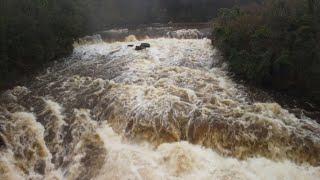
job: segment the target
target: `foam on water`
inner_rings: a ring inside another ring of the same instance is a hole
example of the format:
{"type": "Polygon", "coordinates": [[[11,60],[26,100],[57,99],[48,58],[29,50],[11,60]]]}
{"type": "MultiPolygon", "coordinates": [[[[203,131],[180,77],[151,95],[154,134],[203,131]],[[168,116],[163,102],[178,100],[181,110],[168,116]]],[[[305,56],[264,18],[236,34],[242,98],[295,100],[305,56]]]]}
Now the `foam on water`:
{"type": "MultiPolygon", "coordinates": [[[[172,39],[168,38],[148,39],[144,41],[151,44],[151,48],[136,52],[129,44],[138,45],[142,43],[131,36],[127,38],[129,42],[104,43],[100,41],[81,44],[77,45],[72,56],[65,62],[49,68],[47,73],[39,75],[28,87],[17,87],[4,93],[0,97],[0,179],[168,179],[318,179],[320,175],[320,125],[311,119],[305,118],[299,119],[276,103],[252,103],[247,100],[247,93],[237,84],[230,79],[225,70],[225,65],[219,61],[217,51],[212,48],[208,39],[172,39]]],[[[178,38],[199,38],[192,36],[200,32],[193,30],[180,30],[178,38]]]]}

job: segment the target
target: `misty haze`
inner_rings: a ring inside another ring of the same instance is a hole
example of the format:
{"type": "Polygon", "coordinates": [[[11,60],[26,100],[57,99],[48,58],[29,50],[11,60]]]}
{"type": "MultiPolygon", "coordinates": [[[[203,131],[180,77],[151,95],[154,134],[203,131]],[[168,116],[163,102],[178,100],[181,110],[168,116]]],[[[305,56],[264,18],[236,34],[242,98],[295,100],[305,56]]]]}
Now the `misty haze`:
{"type": "Polygon", "coordinates": [[[0,180],[7,180],[210,180],[313,180],[320,179],[320,0],[1,0],[0,16],[0,180]]]}

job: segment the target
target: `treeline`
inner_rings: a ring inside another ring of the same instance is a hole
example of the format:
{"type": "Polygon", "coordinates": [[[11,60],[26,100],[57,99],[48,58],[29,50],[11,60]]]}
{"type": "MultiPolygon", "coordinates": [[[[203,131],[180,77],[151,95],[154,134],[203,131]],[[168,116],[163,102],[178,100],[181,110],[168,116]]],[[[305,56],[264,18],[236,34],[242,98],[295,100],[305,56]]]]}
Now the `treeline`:
{"type": "Polygon", "coordinates": [[[244,78],[254,83],[286,92],[308,99],[320,104],[320,0],[266,0],[261,3],[252,4],[241,8],[221,9],[218,16],[215,20],[214,27],[214,36],[213,43],[220,48],[229,62],[231,70],[239,76],[244,78]]]}
{"type": "Polygon", "coordinates": [[[220,8],[224,8],[231,7],[237,5],[248,4],[246,3],[257,1],[255,0],[159,0],[161,5],[161,11],[164,12],[164,16],[165,16],[167,20],[175,22],[175,21],[184,22],[205,22],[212,18],[216,17],[217,13],[220,8]]]}
{"type": "MultiPolygon", "coordinates": [[[[122,25],[147,23],[156,22],[190,22],[207,21],[213,17],[221,7],[229,7],[235,4],[239,0],[227,0],[223,1],[219,0],[1,0],[0,13],[0,78],[0,89],[16,81],[19,77],[34,73],[36,69],[40,69],[46,63],[67,55],[72,51],[72,44],[75,39],[81,36],[110,27],[122,25]]],[[[245,2],[248,0],[242,0],[240,2],[245,2]]]]}

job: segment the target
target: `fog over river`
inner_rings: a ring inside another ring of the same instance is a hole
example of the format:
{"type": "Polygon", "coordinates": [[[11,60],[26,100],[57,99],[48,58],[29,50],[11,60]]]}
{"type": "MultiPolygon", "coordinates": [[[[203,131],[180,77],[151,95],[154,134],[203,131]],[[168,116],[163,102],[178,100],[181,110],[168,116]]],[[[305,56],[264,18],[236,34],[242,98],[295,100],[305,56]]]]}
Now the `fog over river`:
{"type": "Polygon", "coordinates": [[[156,179],[217,179],[221,180],[238,179],[247,179],[312,180],[320,178],[320,125],[310,118],[304,117],[298,118],[276,103],[251,102],[245,88],[233,81],[227,72],[227,66],[206,37],[206,31],[194,29],[174,29],[160,27],[132,32],[126,29],[106,31],[93,37],[86,37],[75,44],[74,53],[62,62],[56,63],[24,86],[18,86],[1,94],[0,99],[0,179],[121,179],[125,180],[156,179]],[[139,45],[148,42],[152,47],[138,51],[128,45],[139,45]],[[117,39],[109,40],[116,35],[117,39]]]}

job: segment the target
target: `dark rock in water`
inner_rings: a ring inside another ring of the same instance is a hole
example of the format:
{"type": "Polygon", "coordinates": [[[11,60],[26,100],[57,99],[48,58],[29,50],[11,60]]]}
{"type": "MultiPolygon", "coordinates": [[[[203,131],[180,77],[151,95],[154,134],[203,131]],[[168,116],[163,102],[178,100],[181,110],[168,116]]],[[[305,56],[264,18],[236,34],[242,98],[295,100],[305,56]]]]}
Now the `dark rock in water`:
{"type": "Polygon", "coordinates": [[[138,50],[136,51],[145,49],[148,48],[149,48],[152,46],[148,43],[141,43],[140,46],[136,46],[135,50],[138,50]]]}
{"type": "Polygon", "coordinates": [[[128,47],[133,47],[135,45],[129,44],[128,47]]]}
{"type": "Polygon", "coordinates": [[[140,50],[147,49],[145,47],[137,46],[136,45],[135,50],[139,51],[140,50]]]}
{"type": "Polygon", "coordinates": [[[148,43],[141,43],[140,47],[141,45],[141,47],[150,48],[152,46],[148,43]]]}

